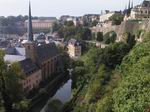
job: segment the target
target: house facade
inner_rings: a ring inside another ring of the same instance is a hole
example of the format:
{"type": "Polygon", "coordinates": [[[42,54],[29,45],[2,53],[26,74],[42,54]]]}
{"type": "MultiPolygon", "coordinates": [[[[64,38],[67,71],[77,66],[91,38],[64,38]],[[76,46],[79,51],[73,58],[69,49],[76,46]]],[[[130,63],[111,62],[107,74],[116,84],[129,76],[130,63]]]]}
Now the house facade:
{"type": "Polygon", "coordinates": [[[77,58],[81,56],[82,48],[80,44],[77,40],[73,39],[70,39],[68,43],[68,52],[69,56],[73,58],[77,58]]]}

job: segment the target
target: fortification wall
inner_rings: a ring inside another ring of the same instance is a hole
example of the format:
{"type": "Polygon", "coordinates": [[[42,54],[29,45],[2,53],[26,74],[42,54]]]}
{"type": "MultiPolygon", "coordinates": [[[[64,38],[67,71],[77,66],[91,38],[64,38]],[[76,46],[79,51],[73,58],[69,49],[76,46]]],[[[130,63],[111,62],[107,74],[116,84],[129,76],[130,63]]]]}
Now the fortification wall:
{"type": "Polygon", "coordinates": [[[118,39],[116,40],[120,40],[125,32],[136,33],[137,30],[141,30],[142,29],[146,31],[150,31],[150,22],[149,20],[141,21],[133,21],[135,20],[131,21],[131,20],[129,21],[124,21],[120,24],[122,25],[112,26],[108,25],[107,27],[107,25],[104,27],[95,27],[91,28],[92,32],[103,32],[104,34],[111,31],[115,31],[117,34],[118,39]]]}

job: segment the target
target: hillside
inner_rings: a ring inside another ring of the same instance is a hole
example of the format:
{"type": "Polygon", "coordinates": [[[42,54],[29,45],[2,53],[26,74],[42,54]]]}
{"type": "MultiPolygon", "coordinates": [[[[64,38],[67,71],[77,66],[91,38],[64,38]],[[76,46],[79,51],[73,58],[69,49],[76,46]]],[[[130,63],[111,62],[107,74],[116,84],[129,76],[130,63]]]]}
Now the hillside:
{"type": "Polygon", "coordinates": [[[75,62],[75,73],[73,85],[73,92],[76,93],[80,86],[84,85],[83,89],[80,92],[75,103],[73,108],[73,112],[147,112],[149,108],[150,104],[150,48],[150,34],[145,35],[145,40],[141,43],[137,43],[133,48],[128,46],[130,43],[115,43],[104,49],[99,49],[93,48],[82,58],[80,62],[75,62]]]}

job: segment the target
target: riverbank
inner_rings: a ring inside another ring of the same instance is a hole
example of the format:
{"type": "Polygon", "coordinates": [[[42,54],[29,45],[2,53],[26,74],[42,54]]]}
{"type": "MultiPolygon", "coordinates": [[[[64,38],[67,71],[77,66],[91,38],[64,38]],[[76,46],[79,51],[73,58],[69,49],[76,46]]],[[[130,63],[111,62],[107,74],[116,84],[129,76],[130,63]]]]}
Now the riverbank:
{"type": "Polygon", "coordinates": [[[40,93],[36,95],[31,101],[31,105],[28,111],[26,112],[40,112],[40,111],[45,105],[50,97],[52,97],[61,86],[63,84],[69,80],[69,76],[65,74],[64,74],[57,76],[54,80],[49,83],[45,88],[38,92],[40,93]]]}

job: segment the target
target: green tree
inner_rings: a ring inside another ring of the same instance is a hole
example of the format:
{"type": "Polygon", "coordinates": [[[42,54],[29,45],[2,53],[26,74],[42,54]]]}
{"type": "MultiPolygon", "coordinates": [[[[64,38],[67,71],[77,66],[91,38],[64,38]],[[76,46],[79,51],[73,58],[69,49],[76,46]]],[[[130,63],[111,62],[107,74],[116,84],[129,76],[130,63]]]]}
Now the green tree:
{"type": "Polygon", "coordinates": [[[114,105],[114,111],[117,112],[129,112],[133,111],[138,112],[147,112],[149,108],[150,100],[150,81],[149,83],[150,77],[150,41],[146,41],[146,42],[138,44],[137,44],[129,54],[129,55],[125,57],[121,65],[122,80],[118,87],[119,88],[116,88],[113,95],[114,105]]]}
{"type": "Polygon", "coordinates": [[[112,112],[113,100],[112,101],[111,96],[105,96],[105,97],[98,101],[97,104],[96,112],[112,112]]]}
{"type": "Polygon", "coordinates": [[[142,35],[145,33],[145,30],[144,30],[140,29],[142,30],[137,30],[135,35],[137,36],[135,37],[139,39],[141,36],[142,35]]]}
{"type": "Polygon", "coordinates": [[[104,38],[104,43],[107,44],[114,43],[117,37],[117,36],[116,32],[112,31],[108,32],[104,35],[103,40],[104,38]]]}
{"type": "Polygon", "coordinates": [[[97,41],[102,42],[103,40],[103,32],[98,32],[97,35],[97,41]]]}
{"type": "Polygon", "coordinates": [[[82,33],[81,31],[81,36],[82,40],[91,40],[92,36],[91,30],[88,28],[83,28],[82,33]]]}
{"type": "Polygon", "coordinates": [[[125,34],[124,32],[124,39],[125,41],[129,46],[131,48],[136,44],[135,35],[134,35],[130,33],[126,32],[125,34]]]}
{"type": "Polygon", "coordinates": [[[19,82],[21,78],[21,70],[19,64],[15,63],[11,64],[10,68],[9,66],[8,68],[7,63],[4,62],[4,55],[5,55],[3,51],[0,51],[0,84],[1,94],[3,102],[4,107],[6,112],[12,112],[13,108],[13,104],[18,103],[21,99],[22,101],[22,94],[23,96],[22,91],[21,84],[19,82]]]}
{"type": "Polygon", "coordinates": [[[52,100],[53,99],[49,100],[46,108],[45,109],[46,112],[60,112],[60,111],[62,107],[62,102],[59,100],[56,99],[52,100]]]}
{"type": "Polygon", "coordinates": [[[111,21],[112,21],[112,25],[120,25],[123,20],[124,16],[125,15],[117,13],[115,14],[108,19],[111,21]]]}
{"type": "Polygon", "coordinates": [[[128,44],[121,42],[119,43],[117,43],[113,44],[108,47],[106,47],[103,53],[103,57],[102,61],[107,67],[111,68],[115,68],[116,66],[121,64],[122,60],[126,54],[130,51],[130,49],[128,45],[128,44]]]}
{"type": "Polygon", "coordinates": [[[60,30],[59,29],[63,26],[59,23],[55,22],[52,27],[52,32],[56,32],[60,30]]]}
{"type": "Polygon", "coordinates": [[[99,21],[95,20],[93,21],[92,22],[92,26],[95,26],[99,23],[97,22],[99,21]]]}
{"type": "Polygon", "coordinates": [[[73,21],[65,21],[64,25],[67,26],[74,26],[74,25],[73,21]]]}
{"type": "Polygon", "coordinates": [[[29,108],[30,105],[30,101],[26,99],[23,100],[19,102],[19,103],[15,105],[16,107],[15,106],[16,110],[19,110],[21,112],[27,112],[29,108]]]}

